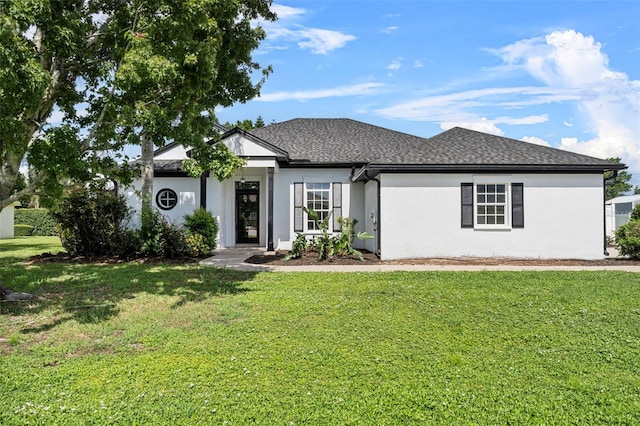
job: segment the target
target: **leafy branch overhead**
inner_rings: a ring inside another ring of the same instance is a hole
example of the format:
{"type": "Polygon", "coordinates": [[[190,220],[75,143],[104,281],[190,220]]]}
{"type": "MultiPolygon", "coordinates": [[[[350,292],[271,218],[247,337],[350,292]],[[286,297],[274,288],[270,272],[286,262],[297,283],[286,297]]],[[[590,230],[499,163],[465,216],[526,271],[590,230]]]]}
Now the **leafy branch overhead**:
{"type": "Polygon", "coordinates": [[[45,191],[49,193],[60,192],[62,179],[84,181],[98,175],[122,178],[129,168],[118,168],[125,158],[116,157],[126,144],[146,144],[152,149],[173,140],[193,149],[195,161],[203,160],[199,167],[207,167],[207,162],[216,161],[220,168],[216,175],[227,176],[230,168],[239,166],[239,161],[224,161],[232,157],[220,149],[203,142],[214,137],[215,108],[249,100],[256,96],[272,68],[262,66],[253,60],[252,53],[266,35],[257,22],[275,20],[276,16],[270,10],[271,1],[199,0],[180,2],[165,0],[96,0],[90,1],[4,0],[0,5],[0,62],[12,65],[0,67],[0,181],[0,209],[24,195],[45,191]],[[35,171],[27,186],[13,193],[20,167],[26,160],[35,171]]]}

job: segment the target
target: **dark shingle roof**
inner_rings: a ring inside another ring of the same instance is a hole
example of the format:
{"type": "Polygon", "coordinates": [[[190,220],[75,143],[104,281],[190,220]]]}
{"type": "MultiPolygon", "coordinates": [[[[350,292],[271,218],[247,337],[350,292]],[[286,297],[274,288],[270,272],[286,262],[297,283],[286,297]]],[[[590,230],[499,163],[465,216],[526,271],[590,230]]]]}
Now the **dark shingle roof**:
{"type": "Polygon", "coordinates": [[[430,138],[423,138],[349,119],[295,119],[253,130],[249,133],[288,152],[291,162],[304,161],[314,163],[369,164],[406,167],[410,166],[463,168],[469,166],[487,167],[492,166],[575,170],[579,169],[608,170],[625,168],[620,164],[558,149],[456,127],[430,138]]]}
{"type": "Polygon", "coordinates": [[[291,160],[305,160],[315,163],[350,163],[365,164],[371,162],[394,162],[403,161],[409,152],[409,147],[418,148],[424,143],[426,139],[407,134],[349,119],[295,119],[284,122],[270,125],[266,127],[249,131],[260,138],[288,152],[291,160]]]}

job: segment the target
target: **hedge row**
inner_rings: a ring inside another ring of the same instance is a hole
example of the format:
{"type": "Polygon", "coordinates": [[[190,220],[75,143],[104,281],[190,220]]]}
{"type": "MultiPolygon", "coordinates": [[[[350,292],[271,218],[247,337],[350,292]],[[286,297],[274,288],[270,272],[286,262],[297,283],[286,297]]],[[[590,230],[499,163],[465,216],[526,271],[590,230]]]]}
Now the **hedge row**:
{"type": "Polygon", "coordinates": [[[15,224],[14,227],[14,236],[16,237],[27,236],[31,236],[33,231],[33,227],[29,225],[19,224],[15,224]]]}
{"type": "Polygon", "coordinates": [[[38,236],[57,236],[58,234],[56,230],[56,221],[49,211],[48,209],[36,209],[20,208],[14,210],[14,223],[17,225],[28,225],[32,227],[32,233],[29,235],[38,236]]]}

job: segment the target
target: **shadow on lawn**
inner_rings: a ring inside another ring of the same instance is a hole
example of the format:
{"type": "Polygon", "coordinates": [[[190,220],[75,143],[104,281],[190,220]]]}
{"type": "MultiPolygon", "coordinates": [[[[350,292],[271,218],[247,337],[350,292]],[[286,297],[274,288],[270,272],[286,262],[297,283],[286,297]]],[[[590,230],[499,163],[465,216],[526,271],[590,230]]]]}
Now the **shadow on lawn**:
{"type": "Polygon", "coordinates": [[[59,313],[47,321],[27,326],[20,331],[26,333],[37,333],[49,330],[67,321],[73,320],[83,323],[101,323],[119,314],[118,304],[124,299],[133,299],[142,294],[178,297],[170,308],[177,309],[188,303],[197,303],[213,297],[222,297],[250,291],[247,285],[258,272],[240,271],[199,266],[162,263],[78,264],[51,263],[26,266],[19,262],[10,266],[2,265],[0,269],[0,280],[12,290],[33,293],[37,298],[31,301],[1,304],[0,315],[33,315],[52,308],[59,313]]]}

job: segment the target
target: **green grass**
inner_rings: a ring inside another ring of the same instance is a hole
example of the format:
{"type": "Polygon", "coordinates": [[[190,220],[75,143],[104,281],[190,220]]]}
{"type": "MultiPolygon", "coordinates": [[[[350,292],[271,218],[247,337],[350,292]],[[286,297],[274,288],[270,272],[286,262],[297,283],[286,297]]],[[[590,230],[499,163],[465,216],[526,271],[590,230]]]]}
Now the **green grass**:
{"type": "Polygon", "coordinates": [[[514,272],[302,274],[235,272],[195,266],[129,264],[111,265],[26,264],[11,260],[29,253],[7,255],[10,243],[1,241],[0,279],[15,290],[35,292],[41,299],[31,304],[2,304],[0,322],[0,424],[389,424],[639,424],[640,416],[640,275],[617,272],[514,272]]]}

